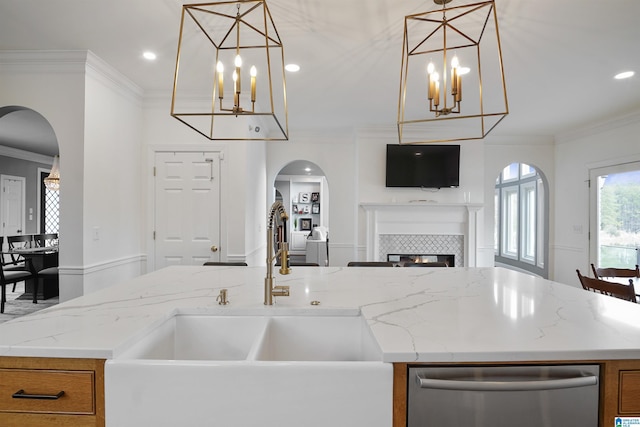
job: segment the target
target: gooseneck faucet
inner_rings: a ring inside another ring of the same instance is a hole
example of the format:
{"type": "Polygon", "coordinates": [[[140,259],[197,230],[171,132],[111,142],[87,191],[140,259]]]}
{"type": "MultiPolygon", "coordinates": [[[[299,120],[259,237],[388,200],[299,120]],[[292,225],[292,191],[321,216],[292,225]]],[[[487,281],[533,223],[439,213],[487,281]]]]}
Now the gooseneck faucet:
{"type": "Polygon", "coordinates": [[[264,305],[273,305],[275,296],[289,296],[289,286],[274,286],[273,267],[273,261],[280,255],[281,265],[279,270],[280,274],[285,275],[290,273],[288,261],[288,244],[285,237],[287,232],[286,227],[286,223],[288,216],[281,202],[276,200],[271,207],[268,214],[267,241],[267,255],[266,259],[267,265],[267,273],[265,279],[264,305]],[[277,213],[283,224],[283,232],[278,234],[278,251],[274,253],[274,221],[277,213]]]}

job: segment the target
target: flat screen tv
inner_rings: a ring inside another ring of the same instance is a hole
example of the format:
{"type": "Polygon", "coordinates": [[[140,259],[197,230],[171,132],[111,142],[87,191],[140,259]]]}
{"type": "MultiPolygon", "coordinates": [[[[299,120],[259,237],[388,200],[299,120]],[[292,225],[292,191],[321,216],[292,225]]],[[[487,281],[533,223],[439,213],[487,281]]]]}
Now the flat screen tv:
{"type": "Polygon", "coordinates": [[[409,187],[436,188],[459,187],[460,145],[408,145],[388,144],[386,158],[386,187],[409,187]]]}

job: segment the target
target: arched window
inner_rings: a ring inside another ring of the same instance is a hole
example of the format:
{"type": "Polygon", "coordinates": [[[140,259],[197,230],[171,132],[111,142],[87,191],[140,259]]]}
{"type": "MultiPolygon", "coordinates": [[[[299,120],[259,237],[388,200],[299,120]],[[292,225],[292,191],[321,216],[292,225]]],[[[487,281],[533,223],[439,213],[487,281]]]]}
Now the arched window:
{"type": "Polygon", "coordinates": [[[502,265],[528,271],[543,277],[548,278],[547,253],[547,243],[548,229],[546,193],[543,178],[535,168],[527,164],[521,163],[512,163],[503,169],[496,181],[495,190],[495,223],[494,240],[496,265],[502,265]]]}

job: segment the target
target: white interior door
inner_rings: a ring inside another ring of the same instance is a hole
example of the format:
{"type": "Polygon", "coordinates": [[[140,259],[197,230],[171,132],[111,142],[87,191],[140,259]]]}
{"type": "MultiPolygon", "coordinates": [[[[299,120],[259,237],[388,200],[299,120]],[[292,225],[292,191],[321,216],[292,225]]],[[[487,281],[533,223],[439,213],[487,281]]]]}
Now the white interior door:
{"type": "Polygon", "coordinates": [[[219,261],[220,257],[219,243],[220,229],[220,152],[157,152],[155,159],[156,174],[155,181],[155,269],[171,265],[201,265],[207,261],[219,261]]]}
{"type": "Polygon", "coordinates": [[[24,177],[19,177],[2,175],[0,179],[2,188],[1,201],[2,211],[1,209],[2,223],[2,235],[6,236],[23,234],[25,227],[25,189],[26,181],[24,177]]]}

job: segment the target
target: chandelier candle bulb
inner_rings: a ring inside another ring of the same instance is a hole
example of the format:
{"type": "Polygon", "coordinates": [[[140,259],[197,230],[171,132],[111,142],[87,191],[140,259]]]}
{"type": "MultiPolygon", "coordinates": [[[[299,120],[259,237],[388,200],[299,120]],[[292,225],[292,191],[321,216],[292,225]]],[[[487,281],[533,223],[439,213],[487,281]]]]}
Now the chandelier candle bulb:
{"type": "Polygon", "coordinates": [[[239,94],[241,93],[241,72],[242,60],[240,56],[241,55],[236,55],[235,59],[235,63],[236,83],[236,93],[239,94]]]}
{"type": "Polygon", "coordinates": [[[255,66],[252,66],[250,70],[251,80],[251,103],[255,102],[256,98],[256,82],[257,70],[255,66]]]}
{"type": "Polygon", "coordinates": [[[218,61],[217,65],[218,81],[218,90],[219,94],[218,96],[221,101],[223,99],[224,89],[224,80],[223,76],[224,70],[224,66],[222,62],[218,61]]]}
{"type": "Polygon", "coordinates": [[[430,61],[427,67],[428,79],[428,100],[432,100],[434,96],[434,91],[435,85],[433,80],[432,79],[432,74],[434,71],[435,67],[433,63],[431,62],[430,61]]]}
{"type": "Polygon", "coordinates": [[[438,107],[440,100],[440,93],[439,95],[440,90],[439,81],[439,75],[436,71],[431,75],[433,76],[434,86],[434,91],[433,95],[434,99],[434,105],[438,107]]]}
{"type": "Polygon", "coordinates": [[[462,79],[460,75],[458,75],[457,78],[457,91],[455,97],[455,101],[457,102],[461,102],[462,96],[462,79]]]}
{"type": "Polygon", "coordinates": [[[237,108],[239,107],[239,93],[240,95],[239,86],[239,76],[237,72],[238,71],[234,71],[232,76],[234,83],[234,107],[237,108]]]}
{"type": "Polygon", "coordinates": [[[458,76],[460,75],[458,73],[459,61],[457,57],[458,56],[454,56],[451,62],[452,70],[452,95],[454,95],[454,98],[457,93],[458,84],[459,80],[458,76]]]}

